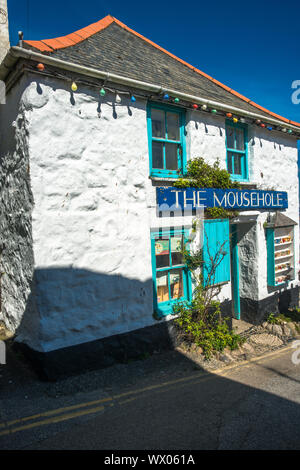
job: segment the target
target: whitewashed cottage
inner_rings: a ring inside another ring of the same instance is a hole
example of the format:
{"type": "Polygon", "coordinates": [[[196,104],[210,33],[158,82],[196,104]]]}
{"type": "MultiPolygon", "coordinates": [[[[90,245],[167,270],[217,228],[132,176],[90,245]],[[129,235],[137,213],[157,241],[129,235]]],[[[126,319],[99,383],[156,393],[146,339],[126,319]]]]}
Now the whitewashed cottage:
{"type": "Polygon", "coordinates": [[[172,341],[172,305],[180,299],[191,300],[193,287],[187,271],[177,250],[191,234],[194,214],[186,208],[223,207],[240,211],[235,219],[205,219],[204,224],[212,252],[221,241],[227,243],[228,252],[218,270],[217,280],[222,286],[220,297],[224,310],[234,317],[247,319],[255,323],[262,320],[266,314],[298,304],[298,217],[299,213],[297,151],[300,125],[265,109],[153,43],[111,16],[107,16],[94,24],[63,37],[38,41],[20,40],[19,45],[9,49],[0,66],[0,79],[6,82],[6,105],[0,105],[1,257],[1,321],[16,334],[16,341],[36,359],[49,376],[69,361],[69,370],[78,366],[104,365],[170,345],[172,341]],[[176,190],[176,179],[185,174],[187,161],[200,156],[210,165],[217,160],[242,186],[241,190],[186,189],[176,190]],[[172,213],[159,212],[159,203],[172,205],[172,213]]]}

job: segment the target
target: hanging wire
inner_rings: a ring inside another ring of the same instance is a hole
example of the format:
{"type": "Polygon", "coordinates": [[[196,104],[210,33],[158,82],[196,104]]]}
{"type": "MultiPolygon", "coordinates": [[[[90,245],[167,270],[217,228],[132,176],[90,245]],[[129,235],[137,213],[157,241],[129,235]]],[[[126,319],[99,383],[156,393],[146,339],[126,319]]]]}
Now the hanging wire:
{"type": "MultiPolygon", "coordinates": [[[[135,92],[129,91],[120,90],[116,88],[107,87],[106,83],[109,77],[101,80],[101,83],[97,82],[97,83],[78,77],[79,78],[71,78],[68,76],[53,70],[45,72],[37,71],[36,68],[31,67],[29,70],[33,70],[37,73],[40,73],[42,75],[54,76],[62,79],[71,83],[82,84],[94,88],[98,90],[105,87],[105,91],[109,91],[115,95],[125,95],[131,98],[132,96],[137,97],[143,98],[147,97],[151,100],[152,99],[157,99],[157,94],[136,94],[135,92]]],[[[249,119],[243,118],[243,122],[261,125],[260,120],[254,119],[253,120],[249,119]]],[[[282,129],[280,125],[276,126],[272,126],[272,130],[287,132],[286,128],[282,129]]],[[[208,112],[217,111],[215,110],[211,110],[205,105],[201,105],[201,111],[208,112]]],[[[185,108],[193,106],[191,103],[185,104],[181,102],[181,106],[185,108]]],[[[289,129],[288,133],[296,132],[289,129]]],[[[30,0],[26,0],[28,5],[30,0]]],[[[117,103],[113,103],[114,107],[117,103]]],[[[224,112],[225,117],[227,112],[224,112]]]]}

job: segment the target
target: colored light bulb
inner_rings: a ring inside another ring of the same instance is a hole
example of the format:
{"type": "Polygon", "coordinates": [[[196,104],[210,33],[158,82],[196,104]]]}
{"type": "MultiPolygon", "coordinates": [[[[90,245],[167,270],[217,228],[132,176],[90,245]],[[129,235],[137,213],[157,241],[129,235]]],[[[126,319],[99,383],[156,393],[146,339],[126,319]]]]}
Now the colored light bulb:
{"type": "Polygon", "coordinates": [[[262,123],[259,125],[263,128],[265,128],[267,126],[263,123],[262,123]]]}
{"type": "Polygon", "coordinates": [[[216,109],[212,109],[211,112],[212,114],[216,114],[217,112],[217,110],[216,109]]]}
{"type": "Polygon", "coordinates": [[[260,124],[261,122],[261,120],[257,119],[256,122],[256,124],[260,124]]]}
{"type": "Polygon", "coordinates": [[[202,110],[207,110],[207,105],[205,104],[204,103],[201,107],[202,110]]]}
{"type": "Polygon", "coordinates": [[[198,109],[198,105],[197,104],[193,104],[192,106],[194,109],[198,109]]]}
{"type": "Polygon", "coordinates": [[[179,98],[176,97],[174,100],[175,103],[178,103],[180,101],[179,98]]]}
{"type": "Polygon", "coordinates": [[[232,113],[228,113],[230,112],[226,113],[226,115],[229,119],[230,118],[232,117],[232,113]]]}
{"type": "Polygon", "coordinates": [[[238,118],[235,118],[234,116],[233,121],[235,123],[239,122],[238,121],[238,118]]]}
{"type": "Polygon", "coordinates": [[[37,68],[39,71],[43,71],[45,68],[44,64],[40,63],[38,65],[37,63],[37,68]]]}
{"type": "Polygon", "coordinates": [[[169,96],[166,92],[163,97],[163,99],[168,100],[169,98],[169,96]]]}
{"type": "Polygon", "coordinates": [[[285,128],[282,129],[283,132],[287,132],[287,129],[285,128]]]}
{"type": "Polygon", "coordinates": [[[272,126],[268,126],[267,129],[270,131],[272,131],[273,127],[272,129],[272,126]]]}
{"type": "Polygon", "coordinates": [[[134,102],[136,101],[136,98],[132,95],[131,97],[131,101],[134,102]]]}
{"type": "Polygon", "coordinates": [[[288,133],[291,134],[292,132],[291,128],[290,130],[289,128],[288,133]]]}
{"type": "Polygon", "coordinates": [[[73,92],[77,91],[78,88],[75,82],[73,82],[71,86],[72,91],[75,91],[73,92]]]}
{"type": "Polygon", "coordinates": [[[117,103],[121,103],[121,96],[120,98],[119,94],[116,94],[115,100],[117,103]]]}
{"type": "Polygon", "coordinates": [[[100,93],[101,96],[105,96],[106,92],[104,88],[101,88],[100,93]]]}

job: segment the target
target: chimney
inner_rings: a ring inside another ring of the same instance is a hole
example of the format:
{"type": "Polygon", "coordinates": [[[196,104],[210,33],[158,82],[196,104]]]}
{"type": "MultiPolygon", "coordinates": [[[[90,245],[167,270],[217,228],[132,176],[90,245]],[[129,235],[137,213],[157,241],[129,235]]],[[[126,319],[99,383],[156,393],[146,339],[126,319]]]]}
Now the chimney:
{"type": "Polygon", "coordinates": [[[9,37],[8,20],[7,0],[0,0],[0,63],[2,62],[6,54],[10,47],[9,37]]]}

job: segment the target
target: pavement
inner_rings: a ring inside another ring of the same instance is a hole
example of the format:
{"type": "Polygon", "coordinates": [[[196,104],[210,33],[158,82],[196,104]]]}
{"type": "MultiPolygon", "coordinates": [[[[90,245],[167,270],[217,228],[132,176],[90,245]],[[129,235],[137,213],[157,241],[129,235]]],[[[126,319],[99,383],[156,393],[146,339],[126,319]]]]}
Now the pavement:
{"type": "Polygon", "coordinates": [[[171,351],[127,364],[121,364],[99,371],[90,372],[54,383],[44,383],[39,381],[21,358],[15,358],[14,369],[20,368],[19,373],[9,376],[9,369],[0,368],[0,449],[53,450],[161,450],[229,450],[298,450],[300,446],[300,365],[293,363],[292,354],[296,352],[291,343],[258,356],[223,365],[219,368],[220,363],[211,364],[210,370],[178,351],[171,351]]]}

